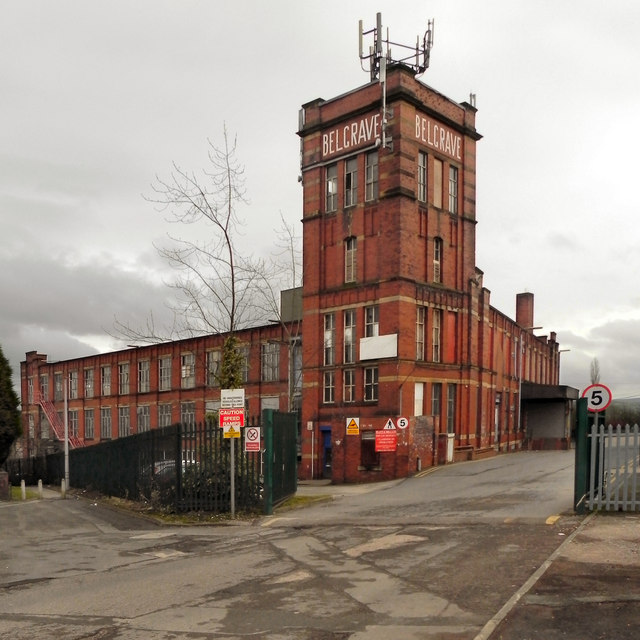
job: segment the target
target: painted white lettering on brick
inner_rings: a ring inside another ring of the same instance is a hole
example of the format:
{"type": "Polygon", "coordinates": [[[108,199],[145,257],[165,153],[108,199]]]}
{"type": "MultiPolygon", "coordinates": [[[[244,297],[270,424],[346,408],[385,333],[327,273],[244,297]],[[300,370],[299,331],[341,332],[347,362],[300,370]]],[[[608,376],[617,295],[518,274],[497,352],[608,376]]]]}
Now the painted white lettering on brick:
{"type": "Polygon", "coordinates": [[[415,122],[415,135],[418,140],[430,147],[448,155],[458,161],[462,160],[461,154],[462,144],[461,136],[455,133],[448,128],[434,122],[428,117],[416,113],[415,122]]]}
{"type": "Polygon", "coordinates": [[[322,154],[323,158],[335,155],[352,150],[364,145],[373,143],[380,135],[380,114],[376,113],[323,133],[322,140],[322,154]]]}

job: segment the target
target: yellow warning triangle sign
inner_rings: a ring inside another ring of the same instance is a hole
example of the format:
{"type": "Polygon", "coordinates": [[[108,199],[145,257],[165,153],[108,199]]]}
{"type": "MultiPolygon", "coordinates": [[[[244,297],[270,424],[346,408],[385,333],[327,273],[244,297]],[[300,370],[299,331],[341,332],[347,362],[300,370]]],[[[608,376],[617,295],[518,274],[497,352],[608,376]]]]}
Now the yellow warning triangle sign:
{"type": "Polygon", "coordinates": [[[239,430],[235,430],[233,426],[229,426],[225,428],[224,433],[224,438],[239,438],[240,436],[240,432],[239,430]]]}

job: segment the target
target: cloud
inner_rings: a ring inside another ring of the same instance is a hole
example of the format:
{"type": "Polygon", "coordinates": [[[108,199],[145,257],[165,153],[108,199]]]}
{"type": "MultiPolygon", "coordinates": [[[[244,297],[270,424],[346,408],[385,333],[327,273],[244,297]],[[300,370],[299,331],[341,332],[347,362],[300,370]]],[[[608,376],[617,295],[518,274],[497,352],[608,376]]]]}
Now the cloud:
{"type": "Polygon", "coordinates": [[[393,41],[411,43],[426,30],[428,18],[435,18],[435,35],[430,67],[421,80],[457,102],[477,94],[477,128],[483,136],[477,147],[477,261],[495,308],[514,317],[516,292],[528,290],[536,295],[536,324],[559,334],[563,378],[578,387],[588,380],[590,359],[599,356],[604,376],[640,394],[640,371],[634,370],[636,316],[640,317],[640,299],[629,283],[640,269],[634,187],[640,132],[634,126],[640,90],[629,71],[638,67],[640,6],[635,0],[619,0],[611,6],[596,0],[539,1],[535,3],[467,0],[381,1],[374,7],[364,0],[318,4],[280,0],[262,3],[208,3],[195,0],[147,0],[80,3],[74,0],[8,2],[0,26],[0,116],[3,126],[0,159],[0,341],[13,366],[33,347],[67,358],[108,344],[105,331],[116,316],[136,322],[163,312],[172,293],[160,284],[168,276],[152,245],[163,242],[169,227],[145,199],[155,175],[166,176],[172,161],[196,171],[206,164],[207,138],[219,144],[224,126],[238,137],[239,158],[245,163],[249,204],[238,212],[247,223],[242,242],[248,254],[268,255],[280,213],[299,229],[302,215],[297,114],[300,105],[320,97],[330,98],[369,82],[358,61],[357,20],[370,30],[379,11],[393,41]]]}

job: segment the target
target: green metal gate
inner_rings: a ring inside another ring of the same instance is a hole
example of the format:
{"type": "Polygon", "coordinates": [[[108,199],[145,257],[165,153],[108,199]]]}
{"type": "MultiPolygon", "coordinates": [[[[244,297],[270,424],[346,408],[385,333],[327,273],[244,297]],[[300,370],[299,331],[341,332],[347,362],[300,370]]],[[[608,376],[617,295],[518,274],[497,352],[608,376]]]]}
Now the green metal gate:
{"type": "Polygon", "coordinates": [[[295,494],[297,490],[297,414],[264,409],[262,422],[264,430],[265,458],[264,463],[264,512],[268,515],[272,514],[274,505],[295,494]]]}

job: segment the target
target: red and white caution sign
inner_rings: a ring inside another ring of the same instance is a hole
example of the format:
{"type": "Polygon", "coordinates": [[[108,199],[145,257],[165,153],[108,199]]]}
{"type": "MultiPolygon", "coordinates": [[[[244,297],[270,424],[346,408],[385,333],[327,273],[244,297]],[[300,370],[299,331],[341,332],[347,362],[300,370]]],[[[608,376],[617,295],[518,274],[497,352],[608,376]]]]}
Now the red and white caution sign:
{"type": "Polygon", "coordinates": [[[244,425],[244,409],[232,408],[221,408],[219,411],[219,423],[224,431],[224,438],[240,438],[241,434],[241,430],[244,425]]]}

